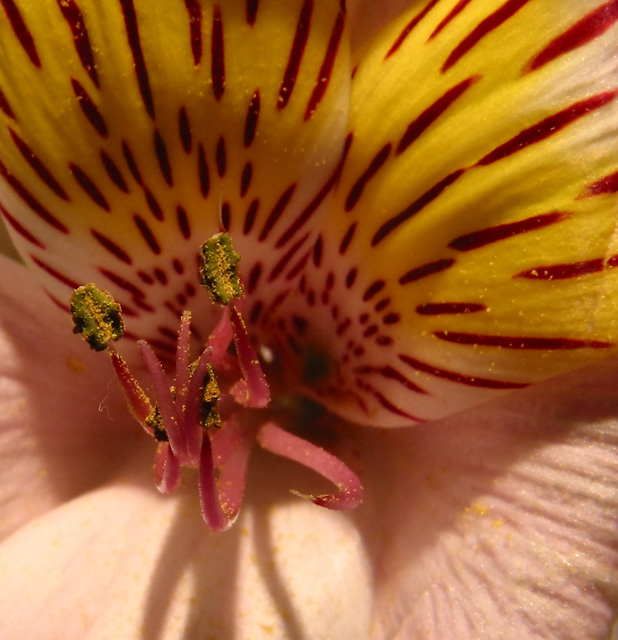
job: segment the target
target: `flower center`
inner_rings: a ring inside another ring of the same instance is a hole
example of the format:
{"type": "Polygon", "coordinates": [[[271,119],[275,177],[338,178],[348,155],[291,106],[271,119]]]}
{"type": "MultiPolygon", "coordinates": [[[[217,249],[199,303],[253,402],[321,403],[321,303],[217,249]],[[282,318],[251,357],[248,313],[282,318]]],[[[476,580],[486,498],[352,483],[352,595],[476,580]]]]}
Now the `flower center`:
{"type": "MultiPolygon", "coordinates": [[[[116,375],[122,387],[132,414],[157,444],[154,468],[155,484],[161,493],[171,493],[179,487],[181,466],[198,468],[201,509],[206,524],[215,531],[230,528],[238,516],[244,491],[249,454],[256,441],[265,449],[311,468],[335,484],[337,493],[316,496],[297,494],[327,508],[345,510],[355,508],[362,500],[362,488],[356,475],[338,458],[299,435],[307,432],[307,421],[312,422],[323,412],[313,402],[286,394],[285,372],[273,351],[262,349],[262,360],[256,353],[242,316],[243,290],[238,271],[239,256],[233,250],[229,234],[218,234],[203,244],[200,253],[200,279],[213,301],[223,308],[221,317],[196,361],[190,358],[191,313],[187,310],[182,314],[176,347],[175,368],[171,384],[159,358],[148,343],[139,340],[138,347],[151,380],[155,398],[152,402],[112,343],[122,336],[124,329],[120,305],[107,293],[90,284],[76,289],[70,303],[76,329],[97,352],[108,348],[116,375]],[[276,389],[281,390],[271,403],[271,389],[261,363],[273,377],[276,389]]],[[[329,355],[318,349],[306,351],[301,374],[304,383],[310,385],[329,375],[329,355]]]]}

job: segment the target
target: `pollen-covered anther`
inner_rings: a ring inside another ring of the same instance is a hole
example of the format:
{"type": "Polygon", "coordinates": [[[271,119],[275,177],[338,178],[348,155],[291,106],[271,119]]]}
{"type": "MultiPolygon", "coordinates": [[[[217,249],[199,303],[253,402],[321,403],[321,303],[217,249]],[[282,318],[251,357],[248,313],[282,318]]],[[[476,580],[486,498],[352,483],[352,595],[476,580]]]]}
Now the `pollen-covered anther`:
{"type": "Polygon", "coordinates": [[[91,348],[97,351],[103,351],[109,346],[110,342],[119,340],[124,332],[121,307],[108,292],[100,289],[93,284],[87,284],[75,290],[70,301],[70,311],[75,324],[74,333],[82,335],[91,348]]]}
{"type": "Polygon", "coordinates": [[[207,289],[213,301],[218,304],[227,305],[235,298],[243,297],[244,293],[239,274],[240,255],[233,250],[230,236],[225,233],[219,233],[203,243],[200,249],[200,266],[199,271],[201,284],[207,289]]]}

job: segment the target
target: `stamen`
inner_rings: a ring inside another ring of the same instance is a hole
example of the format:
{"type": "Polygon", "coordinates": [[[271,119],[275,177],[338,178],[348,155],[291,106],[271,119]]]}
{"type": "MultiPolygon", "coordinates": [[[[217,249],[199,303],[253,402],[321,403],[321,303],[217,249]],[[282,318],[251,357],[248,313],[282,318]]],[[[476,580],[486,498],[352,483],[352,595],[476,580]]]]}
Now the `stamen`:
{"type": "Polygon", "coordinates": [[[106,349],[111,341],[118,341],[124,333],[124,324],[122,318],[120,306],[108,292],[99,289],[93,284],[88,284],[75,290],[70,301],[70,309],[75,325],[73,332],[81,335],[95,351],[102,351],[106,349]]]}
{"type": "Polygon", "coordinates": [[[235,298],[241,298],[244,293],[240,280],[238,265],[241,257],[233,249],[229,234],[221,233],[214,236],[203,244],[200,250],[200,266],[199,271],[201,284],[206,287],[213,301],[218,304],[227,305],[235,298]]]}

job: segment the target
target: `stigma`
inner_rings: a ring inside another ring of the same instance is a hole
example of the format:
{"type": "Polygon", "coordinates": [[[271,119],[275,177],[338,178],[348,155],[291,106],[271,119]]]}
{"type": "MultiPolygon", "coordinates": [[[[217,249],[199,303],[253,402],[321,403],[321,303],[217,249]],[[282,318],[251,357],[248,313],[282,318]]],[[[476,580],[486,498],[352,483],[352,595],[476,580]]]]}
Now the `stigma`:
{"type": "Polygon", "coordinates": [[[108,351],[115,374],[124,393],[131,414],[156,444],[153,472],[156,487],[163,494],[173,493],[181,484],[182,467],[197,469],[201,511],[206,524],[211,530],[222,531],[232,526],[239,514],[245,489],[249,456],[255,445],[312,469],[334,484],[337,490],[331,494],[308,495],[292,490],[295,494],[320,506],[341,511],[354,509],[362,500],[363,490],[358,476],[334,455],[286,428],[288,423],[280,410],[271,410],[271,389],[242,315],[244,291],[238,269],[240,257],[234,250],[228,234],[220,233],[205,242],[200,249],[199,280],[220,310],[219,320],[197,357],[192,358],[190,345],[192,317],[188,310],[181,314],[172,371],[167,371],[154,350],[145,340],[138,340],[137,346],[152,388],[152,398],[148,395],[113,344],[122,337],[124,330],[121,307],[109,293],[91,283],[74,290],[70,306],[75,328],[95,351],[108,351]]]}

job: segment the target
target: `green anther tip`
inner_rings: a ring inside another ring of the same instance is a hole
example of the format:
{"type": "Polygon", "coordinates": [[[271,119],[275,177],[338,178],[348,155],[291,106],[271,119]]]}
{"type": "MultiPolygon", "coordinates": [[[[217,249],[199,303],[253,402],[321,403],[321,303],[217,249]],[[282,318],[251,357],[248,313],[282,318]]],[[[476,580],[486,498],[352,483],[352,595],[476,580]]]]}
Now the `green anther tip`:
{"type": "Polygon", "coordinates": [[[213,301],[218,304],[227,305],[235,298],[241,298],[244,292],[240,280],[238,268],[240,257],[233,249],[230,236],[225,233],[219,233],[203,243],[200,249],[200,264],[199,271],[201,284],[206,287],[213,301]]]}
{"type": "Polygon", "coordinates": [[[93,284],[88,284],[75,290],[70,301],[70,310],[75,326],[73,331],[82,335],[93,350],[98,351],[104,351],[111,341],[118,341],[124,333],[124,324],[122,318],[121,307],[108,292],[100,290],[93,284]]]}

